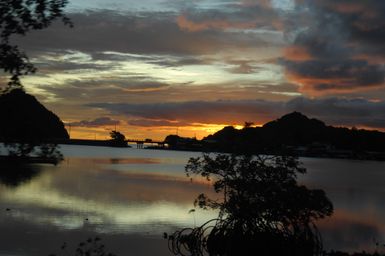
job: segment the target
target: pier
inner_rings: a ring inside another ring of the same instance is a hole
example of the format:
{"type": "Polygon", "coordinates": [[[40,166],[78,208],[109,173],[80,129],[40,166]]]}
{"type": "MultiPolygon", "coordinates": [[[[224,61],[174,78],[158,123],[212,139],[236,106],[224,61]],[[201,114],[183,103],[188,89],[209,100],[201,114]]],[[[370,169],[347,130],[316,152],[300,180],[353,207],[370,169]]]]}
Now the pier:
{"type": "Polygon", "coordinates": [[[126,142],[129,143],[136,143],[138,149],[140,149],[144,148],[144,145],[147,144],[152,145],[156,145],[163,148],[165,147],[165,142],[163,141],[158,141],[150,139],[146,139],[142,140],[138,139],[126,139],[126,142]]]}
{"type": "MultiPolygon", "coordinates": [[[[111,144],[111,140],[101,140],[79,139],[61,139],[59,140],[48,141],[51,143],[59,144],[76,145],[100,146],[106,146],[108,147],[112,146],[117,147],[111,144]]],[[[150,139],[126,139],[125,141],[127,144],[126,146],[116,146],[119,147],[127,147],[128,144],[129,143],[136,144],[136,148],[139,149],[143,149],[145,145],[149,145],[156,146],[160,148],[162,148],[166,147],[166,143],[163,141],[154,140],[150,139]]]]}

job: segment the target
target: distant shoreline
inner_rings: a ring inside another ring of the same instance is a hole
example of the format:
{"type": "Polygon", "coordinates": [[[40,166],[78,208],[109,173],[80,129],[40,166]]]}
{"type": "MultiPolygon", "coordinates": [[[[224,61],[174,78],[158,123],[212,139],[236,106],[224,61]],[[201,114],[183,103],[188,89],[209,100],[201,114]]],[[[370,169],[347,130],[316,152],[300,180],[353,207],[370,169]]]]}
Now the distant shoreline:
{"type": "MultiPolygon", "coordinates": [[[[284,152],[290,155],[294,155],[300,157],[324,158],[337,159],[341,159],[377,161],[385,161],[385,153],[381,152],[363,152],[359,153],[347,150],[334,150],[321,152],[303,151],[291,150],[284,152]]],[[[220,151],[214,151],[205,149],[204,147],[198,148],[180,147],[182,148],[174,147],[167,147],[151,146],[142,148],[144,149],[176,151],[204,152],[220,153],[220,151]]],[[[110,145],[109,146],[108,141],[98,140],[94,141],[90,140],[72,139],[66,143],[59,143],[57,144],[70,145],[97,146],[110,147],[114,147],[110,145]]],[[[279,154],[276,152],[267,151],[265,152],[259,152],[254,154],[263,154],[270,155],[279,154]]],[[[230,152],[221,151],[221,153],[232,153],[230,152]]],[[[132,148],[130,145],[128,148],[132,148]]],[[[125,148],[124,146],[119,148],[125,148]]]]}
{"type": "Polygon", "coordinates": [[[58,140],[52,141],[57,144],[74,145],[94,146],[115,147],[120,147],[124,148],[127,147],[131,147],[129,146],[113,145],[111,144],[111,140],[98,140],[80,139],[61,139],[63,140],[58,140]]]}
{"type": "MultiPolygon", "coordinates": [[[[328,150],[320,152],[307,151],[291,149],[292,150],[285,150],[285,154],[294,155],[300,157],[325,158],[336,159],[342,159],[376,161],[385,161],[385,152],[356,152],[349,150],[328,150]]],[[[117,145],[111,145],[111,140],[99,140],[77,139],[59,139],[61,140],[50,141],[49,143],[68,145],[90,146],[118,148],[134,148],[129,145],[125,146],[117,145]]],[[[15,157],[11,158],[8,156],[0,155],[0,163],[4,164],[5,163],[41,163],[58,164],[54,159],[41,157],[20,157],[16,159],[15,157]]],[[[179,151],[203,152],[232,153],[224,151],[207,149],[203,145],[200,147],[163,147],[150,145],[146,147],[140,147],[141,149],[179,151]]],[[[266,152],[255,152],[251,154],[258,154],[275,155],[280,153],[278,152],[264,151],[266,152]]]]}

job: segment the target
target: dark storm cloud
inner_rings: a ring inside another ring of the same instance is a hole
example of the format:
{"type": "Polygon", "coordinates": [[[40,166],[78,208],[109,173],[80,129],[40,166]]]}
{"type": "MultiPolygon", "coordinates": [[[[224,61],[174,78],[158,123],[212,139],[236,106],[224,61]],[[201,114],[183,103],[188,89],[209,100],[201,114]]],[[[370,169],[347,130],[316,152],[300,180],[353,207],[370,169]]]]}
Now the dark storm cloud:
{"type": "MultiPolygon", "coordinates": [[[[82,13],[77,13],[69,15],[76,27],[71,29],[64,27],[60,24],[55,24],[43,31],[31,32],[26,38],[16,38],[24,48],[33,51],[41,49],[54,51],[57,50],[67,49],[90,53],[94,53],[108,51],[126,53],[149,54],[164,54],[185,55],[214,53],[226,47],[237,48],[248,46],[253,46],[258,44],[258,40],[252,36],[245,37],[241,36],[237,33],[226,33],[219,31],[202,31],[195,33],[190,33],[181,29],[176,22],[177,15],[174,13],[143,13],[135,14],[131,13],[119,14],[109,11],[89,11],[82,13]]],[[[267,44],[260,40],[259,44],[267,44]]]]}
{"type": "Polygon", "coordinates": [[[307,0],[299,1],[297,11],[303,15],[307,15],[306,23],[296,25],[306,28],[297,35],[292,46],[296,49],[297,56],[288,53],[284,62],[288,76],[291,80],[303,85],[303,91],[312,94],[331,92],[365,90],[370,87],[385,87],[385,50],[385,2],[373,0],[365,1],[355,0],[343,1],[319,0],[313,1],[307,0]],[[307,57],[298,59],[300,54],[307,57]]]}
{"type": "Polygon", "coordinates": [[[245,29],[263,29],[276,30],[276,23],[278,20],[277,13],[271,8],[261,5],[256,4],[254,5],[244,5],[232,3],[225,4],[220,8],[215,9],[211,8],[204,9],[200,8],[189,9],[180,15],[177,20],[180,27],[191,32],[195,32],[207,30],[245,29]]]}
{"type": "Polygon", "coordinates": [[[120,79],[106,78],[99,78],[98,80],[86,79],[81,81],[75,80],[66,83],[65,86],[39,86],[39,89],[54,95],[59,99],[71,99],[71,102],[78,103],[91,102],[96,100],[111,101],[111,100],[118,101],[125,100],[137,101],[138,97],[138,94],[146,94],[151,93],[156,94],[163,90],[167,90],[170,86],[167,84],[155,81],[136,78],[124,78],[120,79]]]}
{"type": "Polygon", "coordinates": [[[122,90],[114,87],[110,87],[106,86],[107,87],[94,88],[95,84],[91,81],[85,82],[81,82],[75,81],[71,83],[68,83],[64,86],[54,86],[56,85],[50,86],[51,85],[37,87],[45,93],[48,93],[55,96],[55,98],[59,99],[64,101],[64,104],[69,104],[68,99],[72,105],[72,103],[82,103],[90,101],[95,100],[95,99],[108,101],[111,95],[117,95],[122,94],[122,90]]]}
{"type": "Polygon", "coordinates": [[[86,105],[89,107],[94,107],[104,109],[116,115],[125,115],[130,118],[148,120],[154,120],[170,122],[200,123],[217,124],[241,124],[245,121],[252,121],[263,123],[277,118],[287,113],[294,111],[299,111],[311,117],[318,118],[331,125],[346,126],[359,126],[370,127],[376,129],[385,129],[385,101],[373,102],[363,99],[343,99],[339,98],[313,99],[299,97],[287,102],[277,101],[253,100],[215,101],[203,101],[181,102],[159,103],[137,104],[117,103],[96,103],[86,105]]]}
{"type": "Polygon", "coordinates": [[[113,65],[115,64],[107,63],[109,64],[91,63],[93,62],[88,63],[72,62],[74,61],[69,62],[61,61],[54,61],[50,60],[50,61],[41,60],[35,62],[36,67],[39,69],[39,74],[43,74],[47,75],[51,73],[63,72],[76,71],[90,70],[97,71],[106,71],[112,69],[110,68],[118,67],[118,64],[113,65]]]}
{"type": "Polygon", "coordinates": [[[338,90],[342,91],[345,90],[364,89],[371,86],[379,86],[384,85],[385,79],[385,71],[383,65],[373,65],[364,60],[343,59],[343,60],[319,60],[297,61],[286,61],[284,62],[291,77],[300,81],[302,80],[302,84],[306,86],[311,86],[312,90],[321,91],[338,90]]]}
{"type": "Polygon", "coordinates": [[[364,99],[347,99],[337,98],[315,99],[302,98],[297,98],[290,101],[286,104],[286,108],[291,111],[296,110],[321,119],[332,125],[361,126],[365,126],[380,129],[385,129],[385,101],[371,101],[364,99]]]}
{"type": "MultiPolygon", "coordinates": [[[[221,1],[211,4],[207,1],[185,1],[187,5],[178,1],[167,1],[167,3],[176,6],[175,12],[139,12],[89,11],[69,14],[75,25],[72,30],[60,24],[55,24],[45,30],[33,32],[26,37],[17,39],[21,45],[32,52],[73,50],[89,54],[93,60],[125,61],[138,60],[163,66],[172,67],[187,65],[212,64],[206,59],[208,55],[244,48],[257,49],[262,46],[282,46],[283,42],[282,31],[289,38],[295,37],[291,46],[305,54],[307,58],[299,60],[292,56],[286,56],[281,64],[286,67],[288,78],[294,82],[303,85],[303,91],[311,94],[360,90],[384,86],[385,38],[385,6],[384,1],[372,0],[365,1],[359,0],[297,0],[296,9],[285,12],[276,8],[268,1],[242,0],[244,1],[221,1]],[[129,56],[115,53],[129,53],[138,54],[129,56]]],[[[252,67],[245,62],[237,67],[226,69],[230,72],[244,74],[253,72],[252,67]]],[[[92,68],[93,63],[72,65],[81,69],[92,68]]],[[[70,65],[63,64],[63,70],[70,70],[70,65]]],[[[94,63],[96,69],[104,69],[100,64],[94,63]]]]}
{"type": "Polygon", "coordinates": [[[84,120],[77,122],[68,123],[68,125],[80,127],[99,127],[109,125],[119,125],[120,123],[120,121],[111,119],[110,117],[101,117],[93,120],[84,120]]]}
{"type": "MultiPolygon", "coordinates": [[[[385,13],[385,1],[369,0],[364,1],[360,0],[341,0],[337,1],[331,0],[300,0],[300,6],[308,7],[312,18],[317,18],[313,20],[309,32],[314,35],[317,33],[324,35],[330,32],[330,31],[339,32],[339,34],[334,34],[335,38],[329,38],[330,41],[334,42],[341,43],[340,39],[348,39],[355,43],[361,43],[358,45],[354,45],[361,51],[365,51],[365,48],[369,48],[374,46],[378,47],[379,46],[384,47],[385,39],[385,23],[384,19],[385,13]]],[[[384,56],[385,52],[379,52],[384,56]]]]}
{"type": "MultiPolygon", "coordinates": [[[[364,1],[356,0],[351,0],[333,1],[329,0],[322,4],[326,4],[325,10],[332,10],[337,13],[338,13],[351,35],[352,39],[361,42],[365,42],[369,44],[368,46],[381,46],[384,50],[385,38],[385,23],[384,19],[385,15],[385,1],[369,0],[364,1]]],[[[385,52],[380,52],[380,54],[385,55],[385,52]]]]}

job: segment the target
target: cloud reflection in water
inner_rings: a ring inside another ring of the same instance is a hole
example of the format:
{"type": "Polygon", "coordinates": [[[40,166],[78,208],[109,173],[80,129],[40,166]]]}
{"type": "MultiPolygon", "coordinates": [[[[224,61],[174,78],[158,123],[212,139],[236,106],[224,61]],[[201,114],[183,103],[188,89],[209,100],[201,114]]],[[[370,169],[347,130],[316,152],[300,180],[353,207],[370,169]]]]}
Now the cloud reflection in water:
{"type": "Polygon", "coordinates": [[[2,204],[13,204],[16,209],[11,214],[17,218],[27,219],[34,223],[54,225],[64,229],[92,228],[102,232],[153,232],[155,226],[182,225],[191,225],[195,222],[200,223],[216,215],[212,212],[202,212],[193,216],[187,212],[192,208],[192,201],[198,193],[209,190],[210,186],[203,183],[191,183],[188,179],[156,174],[141,174],[129,172],[125,173],[109,169],[97,163],[97,167],[91,166],[96,162],[90,161],[73,161],[69,166],[63,165],[54,170],[47,166],[41,176],[29,183],[11,190],[5,189],[0,196],[2,204]]]}
{"type": "MultiPolygon", "coordinates": [[[[198,194],[204,192],[214,197],[211,186],[207,181],[197,180],[192,183],[184,174],[184,166],[188,158],[197,154],[189,152],[145,151],[133,149],[111,149],[110,156],[108,150],[99,150],[94,157],[91,149],[81,158],[71,157],[58,166],[39,166],[40,173],[32,179],[15,187],[0,185],[0,229],[4,232],[0,233],[0,253],[20,255],[43,255],[54,251],[45,249],[40,241],[44,240],[52,242],[52,249],[58,249],[63,241],[78,242],[89,236],[100,235],[106,238],[106,243],[117,249],[116,253],[126,255],[130,247],[135,248],[133,255],[170,255],[160,234],[176,230],[179,227],[198,225],[216,216],[216,212],[206,211],[187,212],[193,207],[193,201],[198,194]],[[151,153],[151,157],[143,157],[151,153]],[[3,211],[8,207],[11,211],[3,211]]],[[[302,159],[309,173],[299,179],[309,187],[324,189],[335,205],[336,211],[332,218],[320,222],[320,227],[327,249],[358,250],[375,250],[374,240],[385,243],[385,225],[383,219],[385,212],[383,201],[384,196],[383,185],[384,175],[382,171],[384,163],[370,162],[360,162],[332,159],[302,159]],[[366,171],[363,177],[362,170],[366,171]]],[[[64,154],[67,148],[63,146],[64,154]]]]}

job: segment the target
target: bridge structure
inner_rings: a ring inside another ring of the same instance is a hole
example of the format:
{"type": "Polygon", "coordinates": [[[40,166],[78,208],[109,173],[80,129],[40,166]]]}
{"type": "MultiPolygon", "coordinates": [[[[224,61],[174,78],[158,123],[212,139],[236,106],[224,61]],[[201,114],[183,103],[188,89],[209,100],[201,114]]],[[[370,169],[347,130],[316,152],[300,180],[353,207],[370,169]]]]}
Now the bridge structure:
{"type": "Polygon", "coordinates": [[[164,148],[166,143],[164,141],[160,141],[149,139],[143,139],[145,140],[137,139],[126,139],[125,141],[128,143],[136,143],[138,149],[142,149],[143,148],[145,144],[156,145],[160,147],[164,148]]]}

